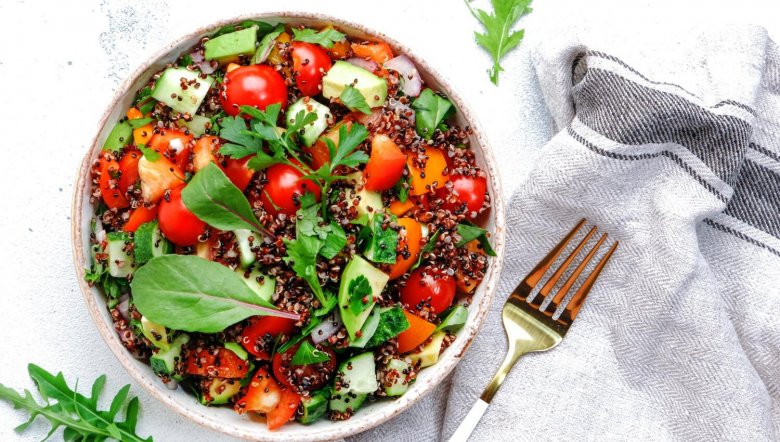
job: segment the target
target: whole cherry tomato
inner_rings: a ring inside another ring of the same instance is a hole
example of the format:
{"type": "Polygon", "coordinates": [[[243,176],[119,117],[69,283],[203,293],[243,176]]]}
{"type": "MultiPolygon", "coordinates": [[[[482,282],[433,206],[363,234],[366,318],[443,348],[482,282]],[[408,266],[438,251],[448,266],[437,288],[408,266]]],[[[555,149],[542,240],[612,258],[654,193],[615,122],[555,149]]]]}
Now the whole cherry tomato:
{"type": "Polygon", "coordinates": [[[170,191],[169,197],[161,200],[158,212],[159,225],[163,235],[177,245],[182,246],[190,246],[195,245],[198,241],[198,237],[203,234],[206,228],[206,224],[194,215],[184,204],[182,200],[181,193],[183,188],[179,187],[170,191]]]}
{"type": "Polygon", "coordinates": [[[439,271],[433,268],[419,268],[412,272],[405,285],[400,292],[400,299],[402,303],[407,305],[409,309],[413,311],[429,305],[431,309],[435,314],[439,314],[451,306],[456,290],[456,283],[453,277],[439,271]]]}
{"type": "Polygon", "coordinates": [[[292,44],[292,51],[293,69],[295,73],[296,84],[304,96],[314,96],[319,94],[321,90],[322,76],[332,67],[332,62],[328,54],[320,45],[297,41],[292,44]]]}
{"type": "Polygon", "coordinates": [[[255,107],[263,111],[269,104],[280,103],[283,109],[287,104],[287,89],[284,79],[278,72],[268,65],[251,65],[237,68],[227,73],[224,80],[225,90],[220,96],[223,109],[228,115],[235,116],[240,112],[239,106],[245,105],[255,107]]]}
{"type": "Polygon", "coordinates": [[[291,335],[294,330],[296,321],[291,319],[273,316],[259,316],[251,319],[249,325],[242,330],[241,337],[241,343],[247,351],[260,359],[270,360],[270,357],[267,350],[258,345],[258,340],[261,340],[267,336],[270,337],[269,343],[273,346],[273,340],[282,334],[287,335],[291,335]]]}
{"type": "Polygon", "coordinates": [[[263,190],[261,199],[266,210],[273,214],[282,213],[293,216],[300,206],[300,199],[306,191],[314,194],[316,199],[319,200],[321,192],[318,186],[312,181],[302,179],[303,175],[298,169],[286,164],[276,164],[267,169],[266,174],[268,182],[265,186],[263,190]]]}
{"type": "Polygon", "coordinates": [[[371,152],[369,160],[364,171],[365,185],[366,189],[374,191],[380,191],[392,188],[399,180],[402,176],[404,171],[406,160],[406,156],[394,142],[386,135],[380,134],[373,137],[371,148],[371,152]]]}
{"type": "Polygon", "coordinates": [[[437,195],[442,198],[447,198],[450,193],[454,196],[455,202],[445,201],[443,208],[453,211],[460,210],[465,206],[468,212],[479,212],[484,202],[487,189],[487,180],[483,177],[472,177],[458,175],[449,177],[453,185],[450,192],[446,188],[442,188],[437,191],[437,195]]]}
{"type": "Polygon", "coordinates": [[[275,353],[273,360],[273,369],[275,378],[283,385],[287,386],[295,390],[299,387],[304,386],[308,390],[313,391],[325,385],[329,380],[336,367],[336,359],[335,352],[329,347],[317,347],[318,350],[328,354],[330,360],[319,363],[300,366],[292,365],[292,359],[300,345],[295,345],[283,353],[275,353]],[[304,385],[304,377],[306,380],[304,385]]]}

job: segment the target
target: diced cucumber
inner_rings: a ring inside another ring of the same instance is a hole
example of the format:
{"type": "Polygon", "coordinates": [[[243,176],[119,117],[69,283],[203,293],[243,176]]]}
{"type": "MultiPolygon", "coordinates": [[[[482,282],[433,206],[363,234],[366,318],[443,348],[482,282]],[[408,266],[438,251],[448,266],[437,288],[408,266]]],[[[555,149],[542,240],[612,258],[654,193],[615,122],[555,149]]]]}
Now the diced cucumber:
{"type": "Polygon", "coordinates": [[[176,111],[182,113],[195,114],[208,92],[214,81],[213,76],[206,76],[206,79],[200,77],[200,73],[182,68],[176,68],[172,67],[165,70],[153,88],[152,97],[164,103],[176,111]],[[186,84],[186,89],[182,89],[182,83],[186,84]]]}
{"type": "Polygon", "coordinates": [[[314,145],[318,138],[327,128],[333,117],[328,107],[309,97],[303,97],[298,100],[289,107],[286,114],[286,125],[288,127],[295,123],[295,119],[299,112],[310,113],[315,113],[317,117],[315,121],[302,128],[299,133],[302,140],[306,146],[310,146],[314,145]]]}
{"type": "Polygon", "coordinates": [[[103,146],[103,150],[109,150],[114,152],[118,152],[125,146],[131,143],[132,139],[133,129],[127,121],[123,121],[118,123],[113,127],[106,140],[103,146]]]}
{"type": "Polygon", "coordinates": [[[134,237],[134,254],[136,263],[140,265],[155,257],[172,253],[174,249],[173,245],[163,236],[159,228],[157,221],[153,221],[142,224],[136,231],[134,237]]]}
{"type": "Polygon", "coordinates": [[[204,135],[207,131],[207,126],[211,124],[211,119],[207,117],[199,115],[192,115],[191,121],[180,120],[182,125],[186,127],[193,134],[197,137],[204,135]]]}
{"type": "Polygon", "coordinates": [[[384,387],[385,393],[389,396],[401,396],[407,391],[410,385],[406,379],[411,367],[409,363],[403,360],[394,358],[389,361],[384,370],[392,375],[389,381],[389,385],[385,384],[384,387]]]}
{"type": "Polygon", "coordinates": [[[310,397],[303,397],[301,403],[302,401],[303,415],[297,417],[297,421],[304,424],[309,424],[317,420],[327,412],[328,408],[328,392],[326,388],[312,393],[310,397]]]}
{"type": "Polygon", "coordinates": [[[207,60],[216,60],[221,64],[238,60],[240,56],[248,56],[254,54],[257,41],[257,32],[259,28],[256,26],[252,26],[245,29],[221,35],[215,38],[210,39],[203,44],[204,48],[204,58],[207,60]]]}
{"type": "Polygon", "coordinates": [[[247,229],[238,229],[233,231],[238,245],[240,256],[240,263],[243,268],[248,268],[255,262],[256,257],[251,247],[256,247],[260,242],[260,235],[253,232],[247,229]],[[250,243],[249,237],[253,237],[253,241],[250,243]]]}
{"type": "Polygon", "coordinates": [[[418,352],[414,353],[408,355],[412,362],[415,363],[420,362],[420,368],[428,367],[435,364],[438,360],[444,338],[447,335],[443,332],[438,332],[433,335],[431,342],[429,343],[418,352]]]}
{"type": "Polygon", "coordinates": [[[204,391],[199,394],[199,399],[202,405],[220,405],[228,403],[230,399],[240,391],[241,386],[239,380],[235,379],[231,379],[213,378],[209,384],[207,391],[204,391]]]}
{"type": "Polygon", "coordinates": [[[180,378],[176,374],[176,369],[177,363],[181,361],[181,355],[184,344],[185,346],[189,341],[190,337],[186,334],[182,334],[175,338],[167,350],[160,350],[150,357],[150,364],[153,371],[159,375],[168,375],[176,379],[180,378]]]}
{"type": "Polygon", "coordinates": [[[367,70],[343,61],[336,61],[323,78],[322,93],[325,98],[339,98],[346,86],[351,86],[361,93],[369,107],[373,108],[384,105],[387,95],[387,82],[382,78],[375,75],[367,70]]]}
{"type": "Polygon", "coordinates": [[[167,328],[159,324],[153,322],[144,316],[141,317],[140,324],[142,333],[153,345],[162,350],[166,350],[170,348],[169,335],[167,328]]]}
{"type": "Polygon", "coordinates": [[[445,311],[443,315],[444,318],[440,325],[435,330],[436,332],[441,331],[454,331],[462,327],[466,323],[468,316],[468,312],[467,308],[461,305],[455,305],[445,311]]]}
{"type": "Polygon", "coordinates": [[[375,306],[372,310],[366,321],[361,329],[361,336],[349,340],[349,347],[364,348],[375,333],[380,322],[381,310],[380,306],[375,306]]]}
{"type": "Polygon", "coordinates": [[[248,354],[246,350],[239,344],[235,342],[225,342],[224,347],[234,353],[240,358],[245,361],[249,360],[248,359],[248,354]]]}
{"type": "Polygon", "coordinates": [[[337,378],[341,380],[342,387],[340,393],[347,391],[359,394],[370,394],[377,390],[378,386],[374,356],[372,352],[367,352],[355,356],[343,362],[339,367],[337,374],[337,378]]]}
{"type": "Polygon", "coordinates": [[[367,394],[358,394],[351,392],[340,393],[332,395],[329,402],[329,406],[330,410],[342,413],[351,413],[356,411],[363,404],[367,397],[367,394]]]}
{"type": "Polygon", "coordinates": [[[254,291],[260,299],[270,302],[275,292],[276,282],[275,278],[266,275],[258,269],[251,269],[247,274],[247,271],[237,267],[236,272],[240,274],[246,285],[254,291]]]}
{"type": "Polygon", "coordinates": [[[106,252],[108,256],[108,264],[109,274],[114,277],[123,278],[133,273],[134,269],[134,256],[126,250],[128,245],[131,241],[129,235],[125,232],[111,232],[106,235],[107,241],[106,252]]]}

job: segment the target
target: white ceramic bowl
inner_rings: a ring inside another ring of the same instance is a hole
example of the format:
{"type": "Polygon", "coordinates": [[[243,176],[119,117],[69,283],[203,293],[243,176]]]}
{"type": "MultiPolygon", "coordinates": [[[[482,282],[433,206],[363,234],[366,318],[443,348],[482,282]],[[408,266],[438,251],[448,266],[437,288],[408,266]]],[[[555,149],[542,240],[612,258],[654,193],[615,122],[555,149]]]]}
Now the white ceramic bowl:
{"type": "Polygon", "coordinates": [[[211,429],[248,440],[269,441],[310,441],[342,438],[374,427],[403,412],[444,379],[461,359],[484,319],[497,286],[504,253],[505,213],[497,167],[491,151],[473,114],[452,87],[437,73],[405,46],[384,35],[336,18],[295,12],[281,12],[237,17],[220,21],[178,39],[141,66],[121,85],[99,124],[99,129],[78,172],[73,203],[72,230],[74,260],[78,279],[88,310],[106,343],[131,376],[154,396],[174,410],[195,422],[211,429]],[[268,431],[261,418],[239,415],[229,408],[205,407],[199,404],[190,393],[180,388],[173,391],[167,389],[152,372],[148,365],[133,358],[122,345],[113,328],[104,297],[96,288],[89,287],[84,280],[85,266],[89,265],[90,219],[95,210],[89,202],[90,192],[89,166],[97,156],[112,126],[130,105],[136,92],[151,76],[191,47],[202,37],[227,24],[239,22],[247,19],[259,19],[273,23],[280,22],[301,24],[318,27],[333,24],[345,33],[369,40],[379,39],[391,45],[397,53],[404,53],[414,61],[426,83],[447,94],[458,110],[457,124],[474,128],[470,143],[475,152],[479,166],[489,173],[489,189],[492,205],[487,226],[492,235],[492,242],[498,256],[491,259],[489,271],[475,293],[466,325],[458,332],[456,341],[445,351],[437,364],[422,370],[413,386],[397,400],[381,400],[365,405],[348,421],[334,422],[324,419],[307,426],[296,423],[288,424],[273,432],[268,431]]]}

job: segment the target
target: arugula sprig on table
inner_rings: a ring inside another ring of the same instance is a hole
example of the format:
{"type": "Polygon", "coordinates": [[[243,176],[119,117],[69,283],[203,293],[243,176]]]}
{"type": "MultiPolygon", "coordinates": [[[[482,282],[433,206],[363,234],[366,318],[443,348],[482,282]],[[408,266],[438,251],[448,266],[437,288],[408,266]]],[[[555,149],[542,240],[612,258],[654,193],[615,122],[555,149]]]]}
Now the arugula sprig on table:
{"type": "Polygon", "coordinates": [[[480,9],[475,9],[470,5],[469,0],[464,0],[471,11],[472,15],[486,28],[484,33],[475,32],[475,36],[479,45],[489,52],[493,60],[493,65],[488,71],[491,81],[498,86],[499,74],[503,69],[500,64],[500,60],[511,50],[519,45],[524,36],[524,30],[512,31],[514,24],[523,16],[532,12],[531,5],[532,0],[491,0],[492,14],[480,9]]]}
{"type": "Polygon", "coordinates": [[[138,398],[132,397],[128,400],[130,384],[120,389],[112,401],[108,410],[98,410],[98,402],[106,381],[105,375],[98,377],[93,384],[90,397],[86,397],[68,386],[61,372],[55,375],[34,364],[28,364],[28,373],[35,382],[42,398],[42,404],[35,400],[29,390],[25,390],[23,395],[12,389],[0,384],[0,400],[8,401],[17,409],[24,409],[30,413],[30,419],[14,429],[20,433],[28,428],[39,415],[50,421],[51,429],[46,439],[53,435],[58,428],[63,427],[63,439],[67,441],[89,440],[97,441],[111,439],[130,442],[153,442],[152,437],[142,438],[136,434],[139,406],[138,398]],[[126,409],[123,422],[119,420],[119,411],[126,409]]]}

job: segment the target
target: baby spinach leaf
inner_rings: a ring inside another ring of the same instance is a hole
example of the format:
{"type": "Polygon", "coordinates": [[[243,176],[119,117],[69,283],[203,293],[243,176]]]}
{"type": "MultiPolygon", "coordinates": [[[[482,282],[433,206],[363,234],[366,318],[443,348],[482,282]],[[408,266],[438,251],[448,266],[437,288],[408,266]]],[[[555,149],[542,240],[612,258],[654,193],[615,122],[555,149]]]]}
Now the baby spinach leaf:
{"type": "Polygon", "coordinates": [[[344,40],[346,35],[332,28],[328,29],[324,29],[318,32],[316,30],[308,28],[300,29],[292,28],[294,40],[299,41],[317,44],[327,48],[333,47],[334,42],[344,40]]]}
{"type": "Polygon", "coordinates": [[[461,236],[461,240],[455,246],[460,247],[473,240],[477,239],[487,255],[491,256],[497,256],[491,245],[487,236],[487,231],[467,221],[457,225],[457,233],[461,236]]]}
{"type": "Polygon", "coordinates": [[[422,249],[415,264],[411,267],[410,271],[418,268],[421,264],[424,255],[432,251],[435,246],[442,231],[441,229],[438,229],[428,240],[426,244],[422,249]]]}
{"type": "Polygon", "coordinates": [[[315,364],[329,361],[331,356],[327,353],[317,349],[313,345],[307,341],[303,341],[291,360],[291,365],[299,365],[297,366],[315,364]]]}
{"type": "Polygon", "coordinates": [[[426,88],[412,103],[412,107],[416,112],[415,116],[416,120],[416,130],[419,135],[427,139],[431,139],[436,129],[454,108],[449,100],[433,92],[430,88],[426,88]]]}
{"type": "Polygon", "coordinates": [[[216,164],[210,163],[196,174],[182,191],[182,198],[184,205],[200,219],[211,226],[223,230],[229,230],[246,229],[272,236],[262,224],[256,218],[248,201],[241,191],[227,177],[216,164]]]}
{"type": "Polygon", "coordinates": [[[220,332],[227,327],[251,316],[260,315],[278,316],[298,320],[297,314],[276,310],[273,305],[258,297],[254,291],[246,285],[239,274],[220,264],[192,255],[165,255],[153,258],[135,272],[131,286],[134,303],[139,312],[152,321],[172,329],[194,332],[213,333],[220,332]]]}

